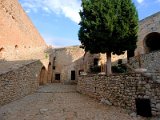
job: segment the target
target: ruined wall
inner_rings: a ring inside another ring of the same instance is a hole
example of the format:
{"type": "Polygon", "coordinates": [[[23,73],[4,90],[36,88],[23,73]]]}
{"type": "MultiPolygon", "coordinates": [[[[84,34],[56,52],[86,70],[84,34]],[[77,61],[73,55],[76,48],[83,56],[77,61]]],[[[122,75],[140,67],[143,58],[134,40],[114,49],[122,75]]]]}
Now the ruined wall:
{"type": "MultiPolygon", "coordinates": [[[[153,115],[160,115],[160,82],[156,81],[153,80],[146,77],[144,77],[140,74],[137,74],[133,73],[131,74],[124,74],[114,75],[109,77],[105,76],[92,75],[82,76],[79,77],[77,87],[78,92],[89,95],[90,96],[102,101],[103,102],[108,104],[122,107],[126,109],[130,109],[131,110],[136,111],[136,100],[134,99],[139,98],[150,99],[151,103],[151,110],[153,115]]],[[[158,78],[156,79],[160,79],[160,75],[156,77],[158,78]]]]}
{"type": "MultiPolygon", "coordinates": [[[[100,66],[102,65],[104,69],[103,68],[103,72],[105,72],[106,62],[106,55],[104,54],[95,54],[85,53],[85,51],[79,46],[70,46],[72,47],[68,47],[56,49],[53,50],[53,65],[55,68],[55,70],[53,72],[53,78],[55,79],[55,74],[60,74],[61,76],[61,82],[72,82],[71,79],[71,71],[75,71],[76,73],[76,78],[75,82],[77,79],[78,74],[79,76],[80,71],[89,72],[90,72],[91,65],[92,66],[94,66],[94,60],[95,58],[98,59],[98,65],[100,66]]],[[[112,55],[112,59],[113,65],[117,63],[118,59],[123,59],[124,64],[127,60],[127,53],[123,54],[125,55],[116,56],[118,55],[112,55]]],[[[57,81],[53,81],[55,82],[57,81]]]]}
{"type": "Polygon", "coordinates": [[[40,71],[43,65],[39,60],[37,61],[33,61],[30,63],[26,65],[21,67],[7,72],[8,73],[0,74],[0,106],[8,103],[15,100],[25,96],[33,92],[38,88],[39,84],[39,77],[40,71]]]}
{"type": "Polygon", "coordinates": [[[51,83],[52,79],[52,68],[51,70],[52,63],[50,57],[50,52],[48,51],[45,52],[47,53],[43,53],[41,50],[42,53],[38,54],[37,53],[35,57],[32,56],[32,59],[25,59],[27,60],[21,59],[23,60],[6,61],[0,62],[0,106],[8,103],[15,100],[25,96],[32,93],[36,91],[40,85],[44,85],[48,83],[51,83]]]}
{"type": "Polygon", "coordinates": [[[82,58],[84,54],[85,53],[83,49],[79,48],[79,46],[71,46],[73,47],[69,47],[56,49],[53,50],[53,59],[54,57],[53,62],[54,60],[53,64],[55,64],[52,66],[55,66],[55,70],[53,72],[53,77],[55,80],[55,74],[57,74],[57,73],[61,75],[61,82],[68,82],[70,81],[71,83],[71,71],[75,71],[77,76],[78,73],[77,68],[78,63],[79,64],[81,63],[77,61],[80,61],[84,58],[82,58]]]}
{"type": "Polygon", "coordinates": [[[52,62],[50,57],[52,48],[48,47],[30,20],[18,2],[18,0],[0,0],[0,106],[20,98],[29,94],[33,92],[37,89],[39,85],[43,85],[47,83],[51,83],[52,77],[52,62]]]}
{"type": "Polygon", "coordinates": [[[25,56],[25,54],[31,52],[30,48],[31,50],[32,48],[32,53],[36,47],[46,47],[46,44],[35,27],[32,23],[31,21],[24,11],[21,6],[18,2],[18,0],[0,0],[0,52],[1,56],[0,57],[3,58],[13,57],[12,60],[17,55],[25,56]]]}
{"type": "Polygon", "coordinates": [[[140,67],[139,64],[141,65],[141,68],[143,68],[147,69],[148,72],[153,72],[151,73],[156,72],[160,72],[160,51],[156,51],[158,52],[154,52],[147,54],[143,54],[138,57],[139,56],[131,58],[130,57],[129,63],[132,67],[136,69],[140,67]]]}
{"type": "Polygon", "coordinates": [[[140,21],[139,22],[139,27],[138,36],[137,49],[135,51],[135,56],[139,54],[137,53],[144,54],[146,53],[145,39],[148,34],[151,33],[155,32],[160,33],[160,12],[157,13],[152,15],[140,21]]]}

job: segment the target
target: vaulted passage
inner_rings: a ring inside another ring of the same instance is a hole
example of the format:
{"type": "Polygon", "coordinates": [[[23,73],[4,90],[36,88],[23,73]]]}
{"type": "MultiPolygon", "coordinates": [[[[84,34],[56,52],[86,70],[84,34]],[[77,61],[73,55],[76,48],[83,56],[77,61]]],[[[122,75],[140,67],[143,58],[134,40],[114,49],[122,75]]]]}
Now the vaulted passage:
{"type": "Polygon", "coordinates": [[[145,43],[146,53],[148,53],[154,51],[160,50],[160,33],[154,32],[149,34],[148,34],[145,39],[144,42],[145,42],[144,45],[145,43]]]}

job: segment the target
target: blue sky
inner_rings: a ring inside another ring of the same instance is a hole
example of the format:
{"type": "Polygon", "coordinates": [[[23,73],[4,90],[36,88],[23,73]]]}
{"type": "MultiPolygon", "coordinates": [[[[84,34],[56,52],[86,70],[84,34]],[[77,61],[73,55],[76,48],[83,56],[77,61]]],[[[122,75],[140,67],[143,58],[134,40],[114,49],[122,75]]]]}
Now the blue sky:
{"type": "MultiPolygon", "coordinates": [[[[55,47],[60,47],[76,45],[80,44],[79,40],[78,39],[78,34],[79,26],[78,24],[80,20],[79,14],[78,13],[81,8],[81,0],[19,0],[19,1],[26,12],[44,39],[48,45],[52,45],[55,47]]],[[[157,12],[160,11],[160,0],[133,0],[137,8],[140,20],[157,12]]]]}

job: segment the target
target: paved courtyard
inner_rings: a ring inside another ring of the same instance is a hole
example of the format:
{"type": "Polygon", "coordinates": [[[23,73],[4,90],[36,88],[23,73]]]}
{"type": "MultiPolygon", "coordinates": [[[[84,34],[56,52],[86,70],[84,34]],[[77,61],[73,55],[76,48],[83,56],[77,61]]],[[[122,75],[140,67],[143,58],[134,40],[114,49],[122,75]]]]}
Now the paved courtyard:
{"type": "Polygon", "coordinates": [[[122,109],[111,106],[104,105],[93,99],[88,97],[88,96],[83,95],[76,92],[76,86],[72,85],[50,84],[52,85],[47,85],[42,87],[35,93],[31,95],[29,95],[21,99],[6,105],[0,108],[0,120],[145,120],[142,118],[138,117],[132,117],[127,114],[127,111],[122,109]]]}

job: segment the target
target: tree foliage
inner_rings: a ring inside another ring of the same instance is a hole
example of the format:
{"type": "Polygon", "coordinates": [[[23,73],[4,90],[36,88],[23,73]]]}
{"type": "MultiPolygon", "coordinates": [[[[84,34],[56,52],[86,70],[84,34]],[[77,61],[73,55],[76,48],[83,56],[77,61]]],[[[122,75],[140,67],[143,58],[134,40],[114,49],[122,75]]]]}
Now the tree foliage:
{"type": "Polygon", "coordinates": [[[78,35],[82,45],[82,47],[86,50],[84,51],[88,51],[92,53],[111,53],[119,55],[124,53],[124,51],[129,50],[134,50],[136,46],[137,35],[138,27],[138,17],[136,9],[134,5],[131,0],[82,0],[82,10],[80,11],[81,21],[79,24],[80,26],[79,34],[78,35]]]}

